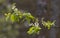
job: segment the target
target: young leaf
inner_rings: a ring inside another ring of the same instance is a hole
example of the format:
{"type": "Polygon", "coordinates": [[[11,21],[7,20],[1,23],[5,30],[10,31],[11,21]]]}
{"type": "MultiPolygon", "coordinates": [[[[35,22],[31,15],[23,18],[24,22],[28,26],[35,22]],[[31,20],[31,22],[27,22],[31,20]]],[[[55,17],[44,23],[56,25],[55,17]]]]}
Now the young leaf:
{"type": "Polygon", "coordinates": [[[39,27],[34,26],[30,27],[29,31],[27,33],[31,35],[31,34],[35,34],[39,32],[41,29],[40,27],[39,27]]]}
{"type": "Polygon", "coordinates": [[[52,28],[50,27],[53,26],[55,22],[56,21],[50,22],[52,21],[46,21],[48,22],[43,21],[43,17],[42,19],[42,22],[43,26],[47,27],[48,29],[52,28]]]}

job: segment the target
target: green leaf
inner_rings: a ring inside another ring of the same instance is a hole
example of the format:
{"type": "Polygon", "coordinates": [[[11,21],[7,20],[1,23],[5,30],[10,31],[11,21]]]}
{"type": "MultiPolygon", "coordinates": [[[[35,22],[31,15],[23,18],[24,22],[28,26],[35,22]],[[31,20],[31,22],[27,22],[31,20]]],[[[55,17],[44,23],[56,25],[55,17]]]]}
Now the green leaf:
{"type": "Polygon", "coordinates": [[[34,28],[36,27],[31,27],[27,33],[29,34],[33,34],[34,32],[34,28]]]}
{"type": "Polygon", "coordinates": [[[53,22],[49,21],[45,22],[45,20],[44,22],[42,18],[42,22],[43,26],[47,27],[49,29],[54,25],[55,21],[55,19],[53,22]]]}
{"type": "Polygon", "coordinates": [[[14,14],[12,14],[10,20],[13,22],[15,22],[15,18],[16,19],[14,14]]]}
{"type": "Polygon", "coordinates": [[[27,33],[31,35],[31,34],[35,34],[39,32],[41,29],[42,28],[33,26],[31,27],[30,27],[29,31],[27,33]]]}
{"type": "Polygon", "coordinates": [[[11,13],[7,13],[9,14],[6,14],[6,21],[8,21],[10,17],[11,13]]]}

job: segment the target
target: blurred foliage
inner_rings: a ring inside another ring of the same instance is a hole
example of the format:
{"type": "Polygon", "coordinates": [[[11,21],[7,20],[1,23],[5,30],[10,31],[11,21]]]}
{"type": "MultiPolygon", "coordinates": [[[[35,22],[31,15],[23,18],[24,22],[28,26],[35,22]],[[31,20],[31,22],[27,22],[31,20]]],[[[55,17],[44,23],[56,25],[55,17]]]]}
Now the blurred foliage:
{"type": "Polygon", "coordinates": [[[19,25],[15,25],[13,29],[12,25],[13,26],[11,23],[7,22],[6,23],[5,17],[1,18],[0,19],[0,38],[13,38],[16,37],[14,38],[18,37],[16,36],[19,35],[18,29],[17,31],[18,27],[17,29],[18,26],[19,25]]]}
{"type": "Polygon", "coordinates": [[[44,18],[42,18],[42,21],[41,19],[43,26],[44,26],[48,28],[49,29],[54,25],[55,25],[56,20],[55,20],[52,22],[48,20],[49,21],[44,21],[44,18]]]}
{"type": "MultiPolygon", "coordinates": [[[[15,3],[13,4],[9,7],[7,7],[7,12],[5,13],[5,17],[1,18],[0,21],[1,22],[0,25],[0,38],[16,38],[17,36],[18,34],[19,36],[19,30],[17,29],[20,29],[20,24],[24,24],[25,21],[28,21],[29,27],[30,27],[27,32],[27,33],[31,35],[32,34],[39,34],[39,31],[42,29],[39,25],[39,20],[33,16],[32,17],[31,13],[27,12],[23,12],[17,9],[15,5],[15,3]],[[5,21],[5,19],[6,19],[6,20],[5,21]]],[[[42,18],[42,23],[44,27],[48,27],[49,30],[54,24],[55,22],[54,20],[53,22],[49,21],[45,22],[42,18]]]]}
{"type": "MultiPolygon", "coordinates": [[[[22,12],[18,10],[14,4],[12,5],[11,12],[8,13],[5,13],[5,16],[6,16],[6,21],[10,21],[10,22],[15,23],[16,22],[16,23],[24,23],[25,21],[28,21],[28,24],[30,24],[32,20],[32,24],[34,22],[34,23],[37,22],[38,23],[38,21],[35,18],[34,16],[32,16],[30,13],[27,12],[22,12]]],[[[39,25],[34,24],[34,26],[32,25],[31,26],[33,26],[33,27],[30,27],[29,31],[28,31],[28,34],[33,34],[33,33],[37,33],[40,29],[39,25]],[[32,32],[33,30],[34,29],[34,32],[32,32]],[[32,29],[32,28],[34,28],[32,29]],[[35,29],[35,28],[37,28],[35,29]],[[36,26],[37,26],[37,27],[36,26]],[[32,33],[31,32],[32,32],[32,33]]]]}
{"type": "Polygon", "coordinates": [[[32,23],[32,27],[28,29],[30,30],[26,33],[31,34],[37,34],[35,33],[39,34],[39,30],[41,30],[40,26],[39,28],[39,23],[37,22],[33,24],[32,23]]]}
{"type": "Polygon", "coordinates": [[[30,13],[26,13],[25,12],[23,13],[16,8],[15,8],[15,6],[12,6],[12,9],[11,12],[5,14],[6,17],[6,21],[10,19],[11,22],[19,22],[20,21],[20,19],[23,19],[23,22],[24,20],[27,20],[28,22],[35,19],[30,13]],[[24,19],[23,19],[24,18],[24,19]]]}

